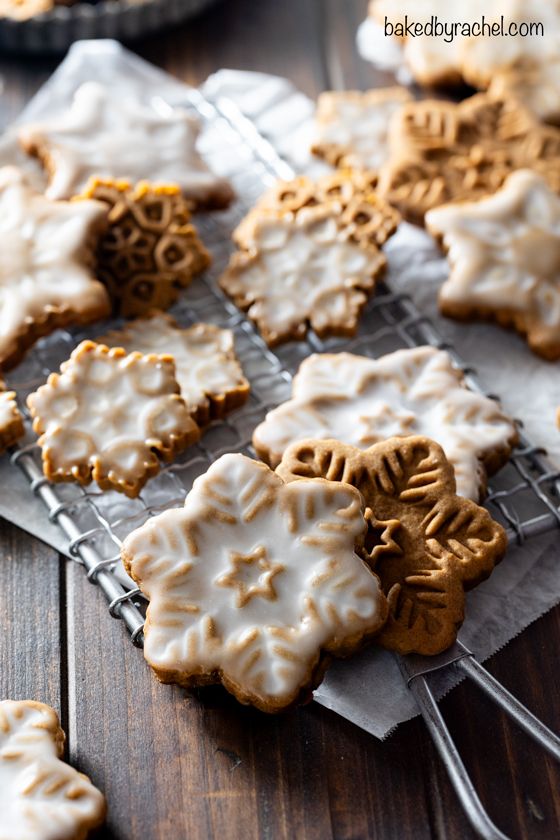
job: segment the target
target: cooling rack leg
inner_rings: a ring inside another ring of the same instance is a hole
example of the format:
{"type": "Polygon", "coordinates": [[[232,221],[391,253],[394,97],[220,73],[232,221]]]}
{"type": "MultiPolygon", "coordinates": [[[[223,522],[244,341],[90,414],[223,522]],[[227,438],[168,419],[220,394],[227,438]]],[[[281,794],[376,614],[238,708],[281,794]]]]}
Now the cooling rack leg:
{"type": "Polygon", "coordinates": [[[458,796],[465,813],[472,827],[483,840],[511,840],[492,823],[479,798],[440,712],[436,702],[425,678],[419,675],[409,682],[409,687],[415,698],[432,739],[444,764],[452,784],[458,796]]]}

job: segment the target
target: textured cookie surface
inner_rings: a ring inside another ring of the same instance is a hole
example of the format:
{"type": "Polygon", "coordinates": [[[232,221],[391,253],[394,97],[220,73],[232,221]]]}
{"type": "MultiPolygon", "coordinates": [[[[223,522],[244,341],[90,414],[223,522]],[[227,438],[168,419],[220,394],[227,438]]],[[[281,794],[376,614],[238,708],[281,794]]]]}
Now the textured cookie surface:
{"type": "Polygon", "coordinates": [[[165,460],[171,460],[175,454],[200,438],[199,428],[190,416],[176,381],[173,361],[170,356],[143,355],[139,353],[128,354],[121,348],[111,349],[85,340],[73,352],[70,359],[62,365],[60,374],[52,373],[45,384],[28,397],[28,405],[34,420],[33,428],[40,437],[44,473],[52,481],[77,481],[83,485],[95,480],[101,488],[118,490],[132,497],[137,496],[147,479],[159,471],[158,455],[165,460]]]}
{"type": "Polygon", "coordinates": [[[368,533],[362,553],[364,558],[378,575],[389,604],[389,618],[376,640],[383,645],[402,654],[413,652],[428,655],[437,654],[453,643],[464,616],[464,590],[472,587],[489,575],[506,550],[507,542],[504,530],[492,520],[488,512],[471,501],[456,495],[454,473],[440,446],[425,437],[392,438],[363,450],[333,441],[305,441],[295,444],[287,450],[276,472],[285,480],[319,477],[350,484],[360,490],[365,502],[368,533]]]}
{"type": "Polygon", "coordinates": [[[210,256],[204,247],[191,220],[188,204],[178,187],[173,185],[157,185],[140,181],[134,188],[129,181],[93,178],[78,199],[95,199],[103,202],[108,209],[108,229],[100,239],[96,251],[96,273],[108,289],[115,313],[127,317],[142,315],[154,308],[167,309],[176,302],[182,290],[190,284],[193,278],[210,264],[210,256]]]}
{"type": "Polygon", "coordinates": [[[213,419],[221,418],[229,411],[243,404],[249,395],[249,384],[245,377],[235,354],[233,333],[210,324],[200,323],[187,328],[180,328],[172,318],[162,313],[155,313],[149,317],[130,322],[122,329],[97,338],[98,342],[111,346],[121,346],[128,352],[136,350],[143,353],[170,354],[174,359],[176,378],[190,414],[199,425],[204,425],[213,419]]]}
{"type": "Polygon", "coordinates": [[[5,700],[0,703],[0,835],[3,840],[85,840],[89,832],[101,824],[105,816],[105,800],[100,791],[95,788],[88,778],[61,760],[64,742],[64,734],[60,727],[57,715],[49,706],[33,701],[17,701],[5,700]]]}
{"type": "Polygon", "coordinates": [[[303,361],[293,381],[292,398],[271,411],[253,433],[253,443],[258,454],[274,467],[278,466],[284,452],[291,444],[304,439],[335,439],[363,449],[392,436],[422,435],[438,441],[454,468],[458,494],[476,500],[482,496],[486,483],[486,469],[491,473],[503,465],[517,436],[515,426],[494,401],[465,387],[462,375],[453,365],[449,353],[430,347],[419,347],[394,352],[376,360],[347,353],[312,355],[303,361]]]}
{"type": "Polygon", "coordinates": [[[63,202],[55,202],[34,191],[27,182],[23,173],[15,167],[3,167],[0,172],[0,369],[6,370],[19,362],[25,351],[39,337],[48,334],[58,327],[74,323],[86,323],[108,316],[110,309],[109,300],[103,284],[96,280],[91,268],[93,259],[92,250],[97,234],[105,227],[105,207],[99,202],[87,201],[78,206],[63,202]]]}
{"type": "Polygon", "coordinates": [[[150,599],[145,630],[145,657],[161,680],[189,686],[220,682],[242,702],[249,703],[272,713],[292,704],[321,679],[324,653],[345,656],[381,627],[386,616],[386,603],[377,579],[354,551],[364,537],[365,527],[361,498],[355,489],[326,481],[301,481],[287,485],[266,466],[236,453],[222,456],[194,484],[183,509],[167,511],[143,525],[125,539],[122,554],[125,567],[150,599]]]}
{"type": "Polygon", "coordinates": [[[426,217],[427,228],[441,240],[449,256],[450,276],[440,290],[440,307],[443,313],[455,317],[487,316],[506,324],[511,323],[527,336],[531,348],[546,358],[560,359],[560,200],[542,177],[528,170],[521,170],[509,176],[503,187],[493,195],[475,202],[447,205],[429,212],[426,217]]]}
{"type": "Polygon", "coordinates": [[[199,206],[220,207],[229,204],[233,194],[229,184],[209,170],[196,149],[196,143],[200,128],[196,119],[183,109],[175,108],[165,114],[129,98],[116,97],[110,89],[96,82],[87,82],[78,88],[71,107],[66,114],[40,124],[21,126],[18,136],[25,150],[41,159],[50,176],[47,195],[52,198],[68,198],[83,191],[91,177],[123,178],[135,183],[148,178],[155,183],[177,183],[186,197],[199,206]]]}
{"type": "Polygon", "coordinates": [[[0,379],[0,454],[2,454],[7,448],[15,443],[18,439],[24,435],[24,429],[23,418],[17,406],[15,392],[5,390],[4,383],[0,379]]]}

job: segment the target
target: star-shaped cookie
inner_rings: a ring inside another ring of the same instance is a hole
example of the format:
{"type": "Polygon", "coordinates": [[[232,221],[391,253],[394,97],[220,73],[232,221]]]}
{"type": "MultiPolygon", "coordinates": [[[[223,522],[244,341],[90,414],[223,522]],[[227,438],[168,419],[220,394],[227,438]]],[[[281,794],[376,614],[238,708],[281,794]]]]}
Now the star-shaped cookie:
{"type": "Polygon", "coordinates": [[[487,317],[506,325],[512,325],[527,337],[530,347],[546,359],[560,359],[560,199],[541,176],[529,170],[520,170],[509,176],[503,187],[494,194],[478,201],[446,205],[429,212],[426,217],[427,228],[441,241],[449,256],[450,274],[440,291],[439,300],[441,313],[456,318],[487,317]]]}
{"type": "Polygon", "coordinates": [[[78,206],[64,201],[53,201],[36,192],[28,183],[23,173],[15,167],[3,167],[0,172],[0,369],[6,370],[18,363],[28,348],[40,337],[68,324],[84,324],[106,317],[110,312],[110,302],[103,284],[96,280],[91,268],[96,237],[105,227],[106,210],[100,202],[85,201],[78,206]]]}
{"type": "Polygon", "coordinates": [[[119,96],[107,87],[97,82],[86,82],[76,91],[71,108],[64,114],[44,123],[24,125],[19,130],[19,139],[25,151],[40,158],[51,178],[46,194],[52,198],[68,198],[83,191],[91,176],[127,179],[133,183],[148,179],[155,183],[176,183],[197,207],[225,207],[234,196],[228,182],[210,171],[195,147],[200,130],[199,121],[184,109],[177,108],[161,111],[128,97],[119,96]]]}
{"type": "Polygon", "coordinates": [[[303,361],[292,383],[292,398],[271,411],[253,433],[253,444],[260,457],[275,468],[280,463],[283,453],[291,444],[304,439],[335,439],[363,449],[393,436],[423,435],[438,442],[455,470],[458,494],[476,501],[485,493],[487,473],[492,474],[506,462],[517,435],[515,424],[502,412],[496,402],[467,388],[460,371],[455,368],[448,352],[426,346],[394,352],[376,359],[345,353],[311,355],[303,361]]]}

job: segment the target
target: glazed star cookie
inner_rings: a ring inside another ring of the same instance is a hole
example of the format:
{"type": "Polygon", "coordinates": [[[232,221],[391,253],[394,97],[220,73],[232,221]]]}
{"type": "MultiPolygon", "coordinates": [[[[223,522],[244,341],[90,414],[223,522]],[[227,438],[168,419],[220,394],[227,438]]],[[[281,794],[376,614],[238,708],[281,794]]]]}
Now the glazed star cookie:
{"type": "Polygon", "coordinates": [[[271,346],[293,339],[303,339],[311,327],[318,336],[355,334],[361,312],[386,266],[386,260],[379,246],[395,231],[399,216],[373,192],[365,174],[343,172],[317,183],[301,177],[292,182],[281,182],[259,202],[235,231],[234,239],[242,250],[234,254],[226,271],[220,279],[220,286],[256,324],[266,342],[271,346]]]}
{"type": "Polygon", "coordinates": [[[426,217],[427,229],[441,241],[449,256],[450,274],[439,293],[440,308],[443,314],[457,318],[487,317],[506,325],[511,325],[526,336],[531,349],[546,359],[560,359],[560,199],[550,188],[543,178],[530,170],[520,170],[510,175],[502,188],[492,195],[478,201],[446,205],[429,212],[426,217]]]}
{"type": "Polygon", "coordinates": [[[27,403],[33,419],[33,429],[39,436],[44,474],[51,482],[76,481],[84,486],[94,479],[102,490],[113,489],[135,498],[148,479],[160,471],[158,456],[169,462],[178,452],[199,439],[200,430],[191,417],[179,392],[172,356],[135,353],[128,354],[121,348],[110,348],[85,340],[73,352],[69,360],[61,365],[60,374],[52,373],[45,384],[28,397],[27,403]]]}
{"type": "Polygon", "coordinates": [[[5,384],[0,379],[0,455],[20,438],[25,434],[23,418],[17,406],[15,392],[5,390],[5,384]]]}
{"type": "Polygon", "coordinates": [[[123,565],[150,600],[145,627],[144,655],[160,680],[188,687],[220,682],[243,703],[249,703],[266,712],[277,712],[304,698],[320,682],[329,657],[348,655],[381,629],[388,610],[378,580],[356,553],[366,530],[361,498],[355,488],[321,480],[292,482],[288,486],[266,466],[239,454],[226,454],[212,464],[206,474],[196,479],[182,509],[171,510],[151,519],[125,539],[122,550],[123,565]]]}
{"type": "Polygon", "coordinates": [[[0,369],[7,370],[19,362],[28,348],[40,337],[49,334],[59,327],[74,324],[86,324],[105,317],[110,313],[110,304],[104,285],[96,280],[91,268],[93,260],[92,250],[95,240],[105,227],[106,208],[99,202],[87,201],[78,206],[48,199],[31,188],[22,172],[14,167],[5,167],[0,170],[0,340],[0,369]]]}
{"type": "Polygon", "coordinates": [[[375,89],[364,92],[356,91],[331,91],[322,93],[318,98],[316,116],[316,137],[311,152],[324,159],[332,166],[376,170],[387,158],[388,132],[391,119],[403,104],[412,100],[410,93],[403,86],[385,89],[375,89]]]}
{"type": "Polygon", "coordinates": [[[51,198],[69,198],[83,191],[91,176],[125,179],[135,183],[149,178],[154,183],[177,183],[186,197],[198,207],[223,207],[229,204],[233,196],[231,188],[227,182],[210,171],[195,148],[200,128],[197,120],[184,109],[176,108],[161,113],[152,108],[130,98],[116,97],[110,89],[96,82],[87,82],[76,90],[72,107],[64,114],[44,123],[25,125],[19,128],[19,139],[25,151],[41,160],[50,178],[46,195],[51,198]]]}
{"type": "Polygon", "coordinates": [[[469,201],[490,194],[500,187],[511,172],[523,168],[530,168],[543,175],[555,192],[560,193],[560,129],[542,125],[515,100],[495,99],[487,94],[478,94],[459,103],[426,100],[403,106],[392,123],[390,143],[391,155],[379,174],[379,190],[386,200],[395,205],[409,221],[421,224],[427,211],[451,201],[469,201]]]}
{"type": "Polygon", "coordinates": [[[248,397],[250,388],[235,353],[233,332],[200,322],[188,328],[180,328],[173,318],[162,313],[154,313],[149,317],[130,322],[123,328],[96,339],[99,343],[122,347],[128,352],[136,350],[142,353],[169,354],[173,357],[177,381],[189,412],[197,424],[202,426],[214,419],[221,419],[230,411],[244,404],[248,397]]]}
{"type": "Polygon", "coordinates": [[[0,809],[2,816],[0,835],[3,840],[85,840],[89,833],[104,822],[106,810],[104,797],[85,775],[77,771],[62,760],[65,737],[55,711],[45,704],[29,700],[21,701],[3,700],[0,704],[0,809]]]}
{"type": "Polygon", "coordinates": [[[293,443],[306,439],[335,439],[362,449],[393,436],[422,435],[439,442],[455,471],[458,494],[477,501],[485,493],[487,475],[498,470],[507,460],[517,437],[516,425],[501,411],[496,402],[467,388],[461,372],[454,367],[449,353],[427,346],[397,351],[375,359],[344,353],[311,355],[302,362],[292,385],[292,398],[271,411],[254,431],[253,444],[258,455],[274,468],[279,464],[286,449],[293,443]]]}
{"type": "Polygon", "coordinates": [[[362,555],[379,577],[389,605],[389,618],[375,641],[401,654],[416,653],[433,656],[451,645],[464,618],[465,604],[464,592],[488,577],[497,562],[501,560],[508,545],[504,529],[492,520],[488,512],[471,501],[456,495],[454,471],[439,445],[426,438],[413,436],[404,438],[391,438],[363,450],[331,440],[319,441],[309,440],[294,444],[285,453],[276,472],[285,480],[323,478],[352,485],[360,491],[365,502],[368,531],[362,555]]]}
{"type": "Polygon", "coordinates": [[[100,239],[96,251],[98,275],[109,291],[115,314],[130,317],[142,315],[154,308],[167,309],[177,301],[182,290],[188,286],[194,277],[208,267],[211,261],[210,255],[204,247],[191,220],[188,204],[177,185],[156,185],[143,181],[133,187],[128,181],[92,178],[84,192],[74,200],[93,199],[102,201],[108,209],[108,229],[100,239]]]}

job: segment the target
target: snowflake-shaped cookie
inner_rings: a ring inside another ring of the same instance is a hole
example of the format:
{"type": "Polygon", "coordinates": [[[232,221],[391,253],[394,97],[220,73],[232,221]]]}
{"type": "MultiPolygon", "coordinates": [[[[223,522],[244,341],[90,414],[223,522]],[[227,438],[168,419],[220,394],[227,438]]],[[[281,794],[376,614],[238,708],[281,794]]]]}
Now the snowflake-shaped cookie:
{"type": "Polygon", "coordinates": [[[60,374],[52,373],[45,384],[28,397],[28,406],[34,419],[33,428],[40,437],[44,473],[52,481],[77,481],[84,485],[95,479],[101,489],[113,489],[135,498],[148,479],[160,470],[157,455],[168,461],[184,448],[199,439],[200,432],[179,392],[172,358],[168,356],[145,355],[135,352],[129,355],[121,348],[110,348],[85,340],[73,352],[70,359],[62,365],[60,374]]]}
{"type": "Polygon", "coordinates": [[[90,831],[101,825],[106,811],[104,798],[87,777],[61,760],[65,738],[54,709],[38,701],[0,701],[0,835],[3,840],[85,840],[90,831]]]}
{"type": "Polygon", "coordinates": [[[471,501],[456,495],[454,473],[440,446],[427,438],[413,437],[387,439],[364,451],[335,441],[305,441],[295,444],[287,450],[277,471],[284,480],[319,477],[350,484],[359,489],[365,501],[368,532],[363,556],[379,576],[389,604],[389,618],[377,639],[382,645],[403,654],[414,652],[427,655],[440,653],[455,641],[457,631],[464,618],[464,592],[486,578],[505,553],[507,541],[503,528],[492,520],[488,512],[471,501]]]}
{"type": "Polygon", "coordinates": [[[124,566],[150,599],[145,630],[145,657],[161,681],[191,686],[220,682],[240,700],[272,713],[293,704],[320,681],[327,655],[347,655],[380,629],[386,617],[386,603],[377,580],[356,553],[366,531],[361,499],[356,489],[325,481],[301,481],[287,485],[267,467],[240,454],[223,455],[194,484],[183,509],[168,511],[147,522],[125,539],[122,552],[124,566]]]}
{"type": "Polygon", "coordinates": [[[391,129],[389,161],[380,168],[379,189],[385,199],[397,207],[408,220],[421,224],[427,211],[448,202],[460,200],[474,200],[492,193],[501,186],[509,174],[518,169],[530,168],[542,174],[555,192],[560,193],[560,129],[542,125],[514,99],[498,99],[485,94],[478,94],[458,103],[426,100],[405,105],[396,115],[391,129]]]}
{"type": "Polygon", "coordinates": [[[487,316],[505,324],[512,324],[527,337],[532,350],[549,359],[560,359],[560,199],[540,176],[528,170],[512,173],[498,193],[475,202],[446,205],[427,213],[426,223],[429,230],[441,240],[449,256],[450,276],[441,288],[439,297],[441,312],[452,317],[487,316]]]}
{"type": "Polygon", "coordinates": [[[352,167],[375,170],[384,162],[387,156],[387,149],[389,125],[393,116],[403,104],[412,100],[410,93],[404,88],[397,87],[385,89],[377,89],[364,92],[357,91],[329,92],[322,93],[318,98],[316,117],[316,135],[312,150],[314,154],[323,158],[333,166],[352,167]]]}
{"type": "Polygon", "coordinates": [[[96,236],[104,229],[106,211],[102,204],[92,201],[83,202],[80,206],[50,200],[35,191],[27,182],[23,173],[15,167],[3,167],[0,174],[0,368],[6,370],[19,362],[26,349],[38,339],[59,327],[74,323],[84,324],[107,316],[111,309],[105,286],[96,280],[91,268],[93,260],[92,249],[96,236]]]}
{"type": "Polygon", "coordinates": [[[185,195],[198,206],[224,207],[231,201],[233,194],[228,182],[210,171],[198,153],[196,144],[200,129],[198,121],[184,109],[177,108],[161,111],[126,96],[121,96],[98,82],[86,82],[76,91],[71,108],[64,114],[44,123],[25,125],[19,129],[19,140],[27,152],[40,158],[51,178],[46,194],[52,198],[68,198],[83,191],[91,176],[127,179],[133,183],[150,178],[151,182],[177,183],[185,195]]]}
{"type": "Polygon", "coordinates": [[[375,359],[345,353],[312,355],[303,361],[293,381],[292,398],[270,412],[253,433],[253,443],[259,455],[275,468],[290,444],[305,439],[335,439],[362,449],[393,436],[423,435],[436,441],[442,446],[449,461],[454,466],[458,494],[477,501],[484,492],[487,472],[492,473],[504,464],[517,438],[516,427],[494,401],[466,388],[462,374],[453,365],[449,353],[426,346],[398,351],[375,359]]]}
{"type": "Polygon", "coordinates": [[[145,353],[168,354],[172,355],[175,365],[176,378],[191,416],[200,425],[206,425],[210,420],[220,418],[246,401],[250,388],[235,354],[233,333],[210,324],[200,323],[187,328],[180,328],[173,318],[162,313],[154,313],[149,317],[128,323],[124,329],[115,331],[96,339],[99,343],[122,347],[128,352],[135,350],[145,353]]]}
{"type": "Polygon", "coordinates": [[[4,383],[0,379],[0,455],[2,453],[24,435],[24,429],[23,418],[17,406],[15,392],[5,390],[4,383]]]}

